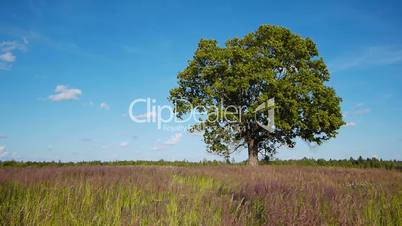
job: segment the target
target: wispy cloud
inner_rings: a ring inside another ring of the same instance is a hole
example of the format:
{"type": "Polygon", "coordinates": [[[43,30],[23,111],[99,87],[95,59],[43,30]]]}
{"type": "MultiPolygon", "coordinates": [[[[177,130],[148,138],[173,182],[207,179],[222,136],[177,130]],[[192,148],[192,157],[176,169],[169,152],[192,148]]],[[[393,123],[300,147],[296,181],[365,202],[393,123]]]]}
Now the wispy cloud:
{"type": "Polygon", "coordinates": [[[157,144],[151,149],[154,150],[162,150],[174,145],[178,144],[182,139],[183,135],[182,133],[176,133],[165,141],[163,142],[157,142],[157,144]]]}
{"type": "Polygon", "coordinates": [[[152,146],[152,150],[156,151],[165,149],[165,146],[163,146],[159,144],[155,145],[153,148],[152,146]]]}
{"type": "Polygon", "coordinates": [[[335,59],[329,63],[329,67],[331,72],[341,71],[354,68],[361,68],[371,66],[378,66],[385,65],[398,64],[402,63],[402,46],[373,46],[358,50],[353,52],[335,59]]]}
{"type": "Polygon", "coordinates": [[[371,109],[370,108],[364,107],[365,108],[360,108],[353,110],[348,114],[353,115],[364,115],[369,113],[370,111],[371,113],[371,109]]]}
{"type": "Polygon", "coordinates": [[[11,52],[15,50],[25,51],[27,48],[27,44],[29,43],[27,39],[25,38],[24,37],[22,42],[20,41],[15,40],[11,41],[1,41],[0,44],[0,51],[3,52],[11,52]]]}
{"type": "Polygon", "coordinates": [[[88,143],[95,141],[91,138],[82,138],[81,141],[87,143],[88,143]]]}
{"type": "Polygon", "coordinates": [[[0,146],[0,157],[2,157],[8,154],[6,147],[7,146],[0,146]]]}
{"type": "Polygon", "coordinates": [[[180,142],[182,137],[182,133],[176,133],[176,134],[168,139],[165,143],[167,145],[174,145],[180,142]]]}
{"type": "Polygon", "coordinates": [[[371,108],[370,108],[364,105],[366,104],[360,103],[356,105],[349,111],[344,112],[344,115],[345,117],[350,116],[363,115],[367,114],[371,112],[371,108]]]}
{"type": "Polygon", "coordinates": [[[104,110],[110,110],[110,105],[108,103],[104,102],[103,101],[100,105],[100,108],[104,110]]]}
{"type": "Polygon", "coordinates": [[[10,70],[11,66],[8,64],[4,62],[1,62],[0,60],[0,70],[6,71],[10,70]]]}
{"type": "Polygon", "coordinates": [[[128,145],[130,144],[126,141],[123,141],[119,143],[119,146],[123,148],[130,146],[128,145]]]}
{"type": "Polygon", "coordinates": [[[0,139],[6,139],[8,137],[6,135],[2,134],[0,134],[0,139]]]}
{"type": "Polygon", "coordinates": [[[125,45],[123,46],[122,47],[123,51],[127,52],[128,53],[140,53],[142,52],[139,48],[134,46],[125,45]]]}
{"type": "Polygon", "coordinates": [[[0,70],[9,70],[14,62],[15,62],[17,58],[14,53],[14,51],[18,50],[19,51],[24,51],[27,49],[28,41],[25,37],[22,42],[20,41],[12,40],[14,41],[0,41],[0,70]]]}
{"type": "MultiPolygon", "coordinates": [[[[0,34],[4,34],[11,37],[16,37],[20,39],[18,43],[27,46],[32,44],[38,45],[45,46],[55,51],[60,51],[82,57],[94,59],[105,62],[111,62],[112,59],[104,55],[100,55],[97,53],[93,53],[83,46],[81,46],[74,42],[69,41],[62,39],[56,38],[45,33],[41,33],[34,30],[28,30],[17,26],[5,25],[0,26],[0,34]]],[[[0,66],[1,68],[1,61],[0,66]]]]}
{"type": "Polygon", "coordinates": [[[52,101],[57,102],[62,101],[73,100],[77,100],[81,96],[82,92],[80,89],[72,88],[68,88],[67,86],[63,85],[57,85],[54,91],[56,93],[47,97],[52,101]]]}
{"type": "Polygon", "coordinates": [[[345,127],[354,127],[358,124],[352,121],[348,122],[346,122],[345,127]]]}
{"type": "Polygon", "coordinates": [[[96,104],[92,101],[90,101],[82,103],[82,106],[87,107],[94,107],[95,105],[96,104]]]}

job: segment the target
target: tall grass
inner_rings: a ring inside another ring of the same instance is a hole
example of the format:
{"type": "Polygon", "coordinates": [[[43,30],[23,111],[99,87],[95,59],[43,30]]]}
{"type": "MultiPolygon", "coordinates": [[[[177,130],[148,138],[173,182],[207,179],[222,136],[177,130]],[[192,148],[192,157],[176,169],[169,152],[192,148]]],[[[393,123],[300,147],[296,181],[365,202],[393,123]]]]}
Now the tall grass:
{"type": "Polygon", "coordinates": [[[44,167],[6,168],[0,169],[0,225],[290,225],[402,225],[402,176],[401,172],[376,169],[355,169],[284,166],[263,166],[256,168],[237,166],[171,167],[163,166],[80,166],[66,167],[44,167]]]}

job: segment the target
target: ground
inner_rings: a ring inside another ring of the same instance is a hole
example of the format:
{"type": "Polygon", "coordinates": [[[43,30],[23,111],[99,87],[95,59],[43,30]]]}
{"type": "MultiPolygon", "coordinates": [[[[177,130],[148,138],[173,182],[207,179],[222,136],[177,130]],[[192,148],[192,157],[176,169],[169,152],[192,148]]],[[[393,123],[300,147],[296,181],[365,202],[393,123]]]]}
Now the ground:
{"type": "Polygon", "coordinates": [[[39,167],[18,167],[0,168],[0,225],[290,225],[402,225],[402,173],[396,170],[374,169],[351,169],[332,167],[274,166],[249,167],[248,166],[195,166],[187,167],[165,166],[87,166],[39,167]]]}

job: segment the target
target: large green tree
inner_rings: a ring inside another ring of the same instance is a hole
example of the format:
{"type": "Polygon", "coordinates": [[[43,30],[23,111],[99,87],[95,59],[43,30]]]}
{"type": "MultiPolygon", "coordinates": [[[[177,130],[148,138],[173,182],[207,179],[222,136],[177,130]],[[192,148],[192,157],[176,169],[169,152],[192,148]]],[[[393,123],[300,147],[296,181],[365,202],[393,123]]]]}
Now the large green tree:
{"type": "Polygon", "coordinates": [[[178,74],[178,87],[171,90],[169,99],[173,102],[176,108],[177,117],[181,118],[191,111],[193,107],[197,106],[197,111],[209,115],[192,127],[190,131],[202,131],[208,151],[228,157],[233,151],[239,151],[248,148],[249,165],[258,165],[258,155],[269,157],[276,153],[280,146],[294,147],[297,138],[319,145],[324,141],[336,136],[338,129],[344,124],[340,108],[341,99],[336,94],[334,89],[325,84],[331,78],[323,59],[319,55],[315,43],[309,38],[303,38],[282,27],[267,25],[262,25],[254,32],[248,34],[242,38],[235,38],[227,41],[224,47],[218,46],[217,41],[202,39],[199,43],[192,60],[188,62],[188,66],[178,74]],[[274,127],[270,130],[260,125],[269,125],[268,111],[257,111],[260,106],[269,100],[274,100],[274,127]],[[234,106],[240,107],[235,110],[234,106]]]}

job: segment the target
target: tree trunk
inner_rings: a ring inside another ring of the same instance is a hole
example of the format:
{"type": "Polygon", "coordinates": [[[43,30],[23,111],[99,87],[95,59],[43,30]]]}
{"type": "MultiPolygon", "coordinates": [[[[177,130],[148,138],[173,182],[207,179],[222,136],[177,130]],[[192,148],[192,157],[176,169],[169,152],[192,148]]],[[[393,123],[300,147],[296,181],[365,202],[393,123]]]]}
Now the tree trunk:
{"type": "Polygon", "coordinates": [[[250,139],[248,142],[248,164],[251,166],[258,166],[258,147],[256,141],[254,139],[250,139]]]}

